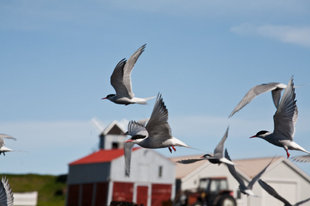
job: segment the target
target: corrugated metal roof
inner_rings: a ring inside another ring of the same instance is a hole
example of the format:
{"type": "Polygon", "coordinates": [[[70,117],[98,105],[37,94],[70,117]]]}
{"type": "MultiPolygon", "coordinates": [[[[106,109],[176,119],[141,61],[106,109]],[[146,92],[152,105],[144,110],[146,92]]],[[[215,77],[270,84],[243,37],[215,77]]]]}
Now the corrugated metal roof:
{"type": "MultiPolygon", "coordinates": [[[[69,162],[70,167],[72,165],[84,164],[97,163],[111,162],[111,161],[124,155],[124,150],[122,149],[118,149],[104,150],[102,149],[95,152],[82,158],[77,160],[70,163],[69,162]]],[[[134,151],[141,148],[137,147],[132,149],[134,151]]]]}

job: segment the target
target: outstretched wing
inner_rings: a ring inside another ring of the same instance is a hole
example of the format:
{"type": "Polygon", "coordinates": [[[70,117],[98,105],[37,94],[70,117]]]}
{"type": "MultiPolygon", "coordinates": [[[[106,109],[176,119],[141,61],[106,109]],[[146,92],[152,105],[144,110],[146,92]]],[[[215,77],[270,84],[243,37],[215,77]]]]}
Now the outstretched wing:
{"type": "Polygon", "coordinates": [[[298,206],[309,201],[310,199],[310,198],[307,198],[307,199],[300,201],[295,204],[295,206],[298,206]]]}
{"type": "Polygon", "coordinates": [[[112,85],[116,92],[116,95],[120,96],[129,97],[127,98],[131,98],[134,96],[131,96],[130,92],[124,83],[123,78],[124,74],[124,70],[123,69],[126,63],[126,59],[122,59],[116,66],[110,78],[111,85],[112,85]]]}
{"type": "Polygon", "coordinates": [[[9,139],[15,140],[17,139],[11,136],[6,134],[0,133],[0,149],[4,144],[4,139],[3,141],[4,138],[9,139]]]}
{"type": "Polygon", "coordinates": [[[295,124],[297,119],[298,113],[295,97],[296,97],[294,85],[293,81],[293,77],[292,77],[289,82],[287,87],[285,90],[278,107],[276,112],[274,115],[274,133],[277,134],[281,134],[281,136],[285,136],[287,140],[293,140],[293,138],[295,130],[295,124]]]}
{"type": "Polygon", "coordinates": [[[0,205],[7,206],[13,206],[14,196],[13,198],[13,193],[7,179],[8,178],[2,177],[2,181],[0,183],[0,205]]]}
{"type": "Polygon", "coordinates": [[[132,70],[137,60],[144,50],[146,44],[145,44],[139,48],[129,59],[127,62],[125,58],[120,61],[116,66],[111,76],[110,80],[111,84],[114,88],[118,96],[122,96],[130,98],[134,98],[134,93],[132,92],[131,73],[132,70]]]}
{"type": "Polygon", "coordinates": [[[284,84],[272,82],[272,83],[263,84],[255,86],[249,90],[246,94],[238,104],[233,110],[229,116],[230,117],[231,117],[249,103],[257,96],[263,93],[273,90],[277,90],[277,91],[272,93],[275,106],[277,107],[281,93],[281,90],[286,87],[284,84]]]}
{"type": "Polygon", "coordinates": [[[138,139],[148,137],[148,133],[146,129],[143,125],[139,123],[134,121],[130,121],[128,124],[128,130],[127,134],[133,137],[130,138],[133,139],[138,139]]]}
{"type": "Polygon", "coordinates": [[[224,135],[221,140],[216,147],[214,151],[214,157],[219,158],[219,159],[223,157],[223,153],[224,143],[226,140],[228,136],[229,126],[228,126],[226,130],[224,135]]]}
{"type": "Polygon", "coordinates": [[[130,175],[130,171],[131,157],[132,149],[134,145],[134,143],[130,142],[125,142],[124,145],[124,150],[125,166],[125,175],[129,177],[130,175]]]}
{"type": "Polygon", "coordinates": [[[167,139],[171,138],[171,131],[170,127],[168,123],[168,111],[165,105],[162,97],[161,94],[158,94],[157,99],[155,104],[150,118],[146,126],[146,128],[149,134],[149,137],[150,141],[163,141],[167,139]]]}
{"type": "MultiPolygon", "coordinates": [[[[226,164],[226,165],[228,168],[228,169],[233,177],[237,180],[240,185],[240,187],[245,188],[246,188],[246,187],[242,178],[240,174],[236,171],[235,166],[230,164],[226,164]]],[[[231,159],[228,153],[227,149],[225,149],[225,157],[229,160],[231,161],[231,159]]]]}
{"type": "Polygon", "coordinates": [[[252,189],[254,184],[255,184],[256,181],[260,179],[260,178],[272,162],[274,160],[272,159],[265,168],[261,171],[249,182],[248,187],[250,189],[252,189]]]}
{"type": "Polygon", "coordinates": [[[258,181],[262,188],[268,193],[274,197],[282,202],[287,206],[291,206],[291,204],[284,198],[277,193],[277,191],[265,182],[263,180],[259,179],[258,181]]]}
{"type": "Polygon", "coordinates": [[[195,159],[190,159],[178,160],[177,163],[185,164],[189,164],[199,161],[204,160],[206,160],[202,158],[199,158],[195,159]]]}
{"type": "Polygon", "coordinates": [[[134,95],[134,93],[132,91],[131,74],[131,72],[136,62],[139,57],[143,52],[146,46],[146,44],[144,44],[129,58],[123,69],[123,82],[128,91],[129,94],[132,98],[134,95]]]}

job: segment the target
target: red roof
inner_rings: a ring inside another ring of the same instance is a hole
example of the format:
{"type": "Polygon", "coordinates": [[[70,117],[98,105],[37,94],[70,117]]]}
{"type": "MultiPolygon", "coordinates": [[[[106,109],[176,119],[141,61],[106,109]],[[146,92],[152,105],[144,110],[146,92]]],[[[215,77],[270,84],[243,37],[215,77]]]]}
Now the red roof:
{"type": "MultiPolygon", "coordinates": [[[[68,164],[71,165],[86,164],[95,163],[99,163],[110,162],[115,159],[124,155],[124,150],[122,149],[118,149],[104,150],[102,149],[98,151],[70,163],[68,164]]],[[[140,148],[138,147],[132,149],[134,151],[140,148]]]]}

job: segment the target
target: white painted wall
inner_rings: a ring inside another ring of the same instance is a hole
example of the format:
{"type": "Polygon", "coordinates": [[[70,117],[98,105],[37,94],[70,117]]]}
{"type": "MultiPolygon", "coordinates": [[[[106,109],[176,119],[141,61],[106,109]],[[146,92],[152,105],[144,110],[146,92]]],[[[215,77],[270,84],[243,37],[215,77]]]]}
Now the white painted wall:
{"type": "MultiPolygon", "coordinates": [[[[271,164],[270,166],[263,175],[262,179],[275,188],[282,195],[286,198],[293,204],[297,203],[296,202],[310,197],[310,183],[307,179],[302,176],[295,170],[296,166],[291,166],[294,164],[283,161],[278,161],[271,164]]],[[[206,177],[227,177],[229,188],[234,191],[234,196],[236,197],[238,189],[238,183],[231,175],[225,165],[217,165],[211,164],[206,161],[206,163],[185,177],[182,178],[182,190],[190,189],[194,189],[198,187],[199,179],[206,177]]],[[[264,206],[268,205],[275,206],[279,205],[284,206],[281,202],[275,199],[265,192],[257,182],[253,188],[254,193],[260,197],[248,197],[242,194],[240,199],[237,200],[238,206],[264,206]]],[[[305,206],[310,206],[310,201],[302,205],[305,206]]]]}
{"type": "Polygon", "coordinates": [[[148,149],[141,148],[133,152],[131,158],[131,172],[130,177],[125,176],[125,161],[123,156],[114,160],[111,164],[111,180],[116,181],[120,181],[142,183],[147,182],[167,184],[175,184],[175,164],[167,158],[152,150],[148,149]],[[159,177],[159,167],[162,166],[162,175],[163,176],[159,177]]]}
{"type": "Polygon", "coordinates": [[[130,177],[125,176],[125,161],[123,156],[114,160],[111,164],[111,174],[110,178],[112,182],[113,181],[134,182],[134,201],[136,197],[136,188],[141,185],[148,186],[148,205],[151,206],[151,185],[155,183],[158,184],[172,184],[171,199],[174,199],[175,195],[175,164],[167,158],[161,155],[153,150],[149,149],[140,148],[132,153],[131,160],[131,172],[130,177]],[[160,178],[159,174],[159,168],[162,167],[162,174],[160,178]]]}
{"type": "Polygon", "coordinates": [[[38,196],[38,192],[36,191],[32,192],[18,193],[15,193],[13,194],[14,198],[14,206],[36,206],[37,204],[38,196]]]}
{"type": "Polygon", "coordinates": [[[113,135],[115,134],[111,135],[109,134],[104,137],[104,149],[106,150],[108,150],[112,149],[112,144],[113,142],[117,142],[119,145],[118,149],[119,148],[123,148],[124,147],[124,143],[126,139],[126,136],[124,135],[113,135]]]}

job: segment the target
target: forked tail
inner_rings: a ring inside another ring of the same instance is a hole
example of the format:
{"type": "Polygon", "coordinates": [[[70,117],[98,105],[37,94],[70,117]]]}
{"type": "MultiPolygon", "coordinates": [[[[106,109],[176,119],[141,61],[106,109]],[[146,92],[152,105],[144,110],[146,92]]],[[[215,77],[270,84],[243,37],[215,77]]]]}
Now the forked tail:
{"type": "Polygon", "coordinates": [[[157,96],[151,96],[153,97],[139,98],[134,98],[135,103],[140,104],[147,104],[147,101],[155,98],[157,96]]]}

